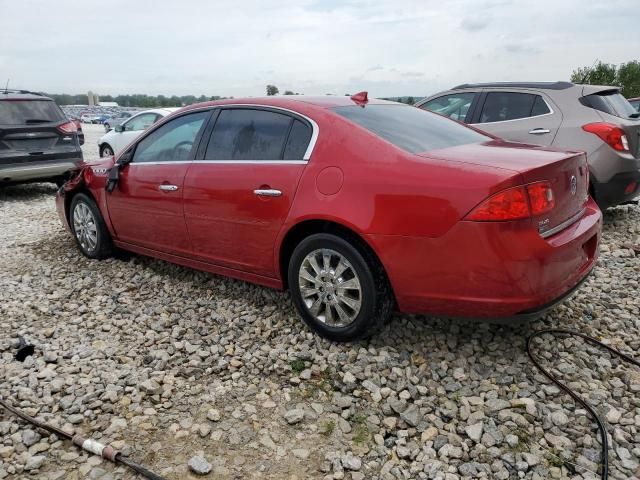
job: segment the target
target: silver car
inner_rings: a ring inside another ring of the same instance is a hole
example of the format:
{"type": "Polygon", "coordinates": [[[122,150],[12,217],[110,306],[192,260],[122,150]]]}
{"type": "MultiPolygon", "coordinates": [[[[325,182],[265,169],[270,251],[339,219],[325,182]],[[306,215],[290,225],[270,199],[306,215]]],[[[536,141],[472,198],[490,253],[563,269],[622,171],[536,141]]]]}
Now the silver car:
{"type": "Polygon", "coordinates": [[[426,98],[417,103],[417,107],[435,112],[474,126],[491,134],[511,141],[549,146],[586,152],[590,168],[591,194],[602,209],[634,199],[640,192],[640,115],[621,94],[618,87],[585,85],[579,85],[567,82],[547,83],[503,83],[465,84],[426,98]]]}

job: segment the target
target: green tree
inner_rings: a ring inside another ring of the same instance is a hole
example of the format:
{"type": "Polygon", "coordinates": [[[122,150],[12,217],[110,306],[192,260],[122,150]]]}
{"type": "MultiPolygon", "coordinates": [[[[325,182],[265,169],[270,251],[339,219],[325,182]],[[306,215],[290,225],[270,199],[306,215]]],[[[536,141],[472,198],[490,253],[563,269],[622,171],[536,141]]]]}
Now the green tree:
{"type": "Polygon", "coordinates": [[[594,85],[617,85],[617,68],[615,64],[607,64],[599,61],[592,66],[583,67],[577,69],[572,72],[571,79],[573,83],[589,84],[594,85]]]}
{"type": "Polygon", "coordinates": [[[410,96],[407,99],[407,104],[412,105],[415,103],[414,97],[410,96]]]}
{"type": "Polygon", "coordinates": [[[640,61],[636,60],[619,65],[617,72],[619,85],[623,87],[622,93],[628,98],[640,97],[640,61]]]}
{"type": "Polygon", "coordinates": [[[286,90],[284,93],[284,95],[296,95],[296,93],[294,93],[294,92],[290,90],[286,90]]]}
{"type": "Polygon", "coordinates": [[[278,94],[279,93],[279,89],[274,85],[267,85],[266,88],[266,92],[267,96],[273,96],[278,94]]]}

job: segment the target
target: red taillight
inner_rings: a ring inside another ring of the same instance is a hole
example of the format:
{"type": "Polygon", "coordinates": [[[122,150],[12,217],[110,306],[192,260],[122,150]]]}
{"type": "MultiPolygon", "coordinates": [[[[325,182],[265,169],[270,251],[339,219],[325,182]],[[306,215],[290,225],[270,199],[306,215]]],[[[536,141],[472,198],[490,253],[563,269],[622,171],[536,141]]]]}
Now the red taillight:
{"type": "Polygon", "coordinates": [[[624,130],[614,124],[602,122],[596,122],[594,123],[590,123],[582,126],[582,129],[588,132],[596,135],[615,150],[620,151],[629,151],[628,141],[624,130]]]}
{"type": "Polygon", "coordinates": [[[77,131],[82,131],[82,129],[81,122],[78,120],[73,120],[74,123],[76,127],[77,131]]]}
{"type": "Polygon", "coordinates": [[[63,124],[62,124],[57,127],[59,131],[60,131],[64,134],[72,134],[77,132],[77,128],[75,123],[73,121],[69,121],[63,124]]]}
{"type": "Polygon", "coordinates": [[[542,214],[552,210],[555,206],[555,200],[552,188],[549,182],[538,182],[527,185],[526,187],[530,202],[531,210],[531,214],[534,216],[542,214]]]}
{"type": "Polygon", "coordinates": [[[522,186],[511,188],[493,195],[476,207],[467,215],[466,219],[476,221],[500,221],[522,219],[530,216],[530,211],[525,190],[522,186]]]}
{"type": "Polygon", "coordinates": [[[502,221],[522,219],[543,214],[552,210],[555,206],[555,197],[550,183],[546,181],[541,181],[522,186],[514,187],[497,193],[485,200],[468,214],[464,219],[475,221],[502,221]]]}
{"type": "Polygon", "coordinates": [[[629,195],[633,193],[636,189],[638,185],[638,183],[634,181],[630,183],[629,183],[625,189],[624,192],[626,195],[629,195]]]}

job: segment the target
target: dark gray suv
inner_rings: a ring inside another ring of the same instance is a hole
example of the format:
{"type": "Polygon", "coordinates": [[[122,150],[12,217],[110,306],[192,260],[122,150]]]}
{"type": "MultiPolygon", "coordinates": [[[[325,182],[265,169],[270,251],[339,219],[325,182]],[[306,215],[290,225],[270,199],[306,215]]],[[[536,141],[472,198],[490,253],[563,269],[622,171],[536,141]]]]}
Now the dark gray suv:
{"type": "Polygon", "coordinates": [[[0,90],[0,186],[4,185],[36,181],[51,181],[61,185],[68,172],[74,169],[83,159],[77,127],[74,121],[68,119],[57,104],[52,99],[37,93],[20,90],[0,90]]]}
{"type": "Polygon", "coordinates": [[[465,84],[423,99],[415,106],[439,113],[505,139],[518,142],[543,145],[586,152],[590,168],[591,192],[601,209],[631,200],[640,194],[640,115],[621,94],[618,87],[604,86],[580,85],[567,82],[547,83],[505,83],[465,84]]]}

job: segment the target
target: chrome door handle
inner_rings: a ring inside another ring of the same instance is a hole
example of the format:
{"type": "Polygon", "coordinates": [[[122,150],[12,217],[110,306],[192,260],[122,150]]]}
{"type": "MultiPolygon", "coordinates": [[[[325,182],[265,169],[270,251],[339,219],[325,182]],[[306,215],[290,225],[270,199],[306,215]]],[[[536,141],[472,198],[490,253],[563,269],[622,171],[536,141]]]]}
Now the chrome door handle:
{"type": "Polygon", "coordinates": [[[177,191],[179,187],[175,185],[165,184],[163,184],[159,186],[159,190],[167,192],[177,191]]]}
{"type": "Polygon", "coordinates": [[[282,193],[280,190],[272,189],[257,189],[253,191],[253,193],[258,196],[271,197],[278,197],[282,195],[282,193]]]}
{"type": "Polygon", "coordinates": [[[530,134],[532,134],[537,135],[550,133],[550,130],[548,129],[541,128],[537,128],[527,132],[530,134]]]}

